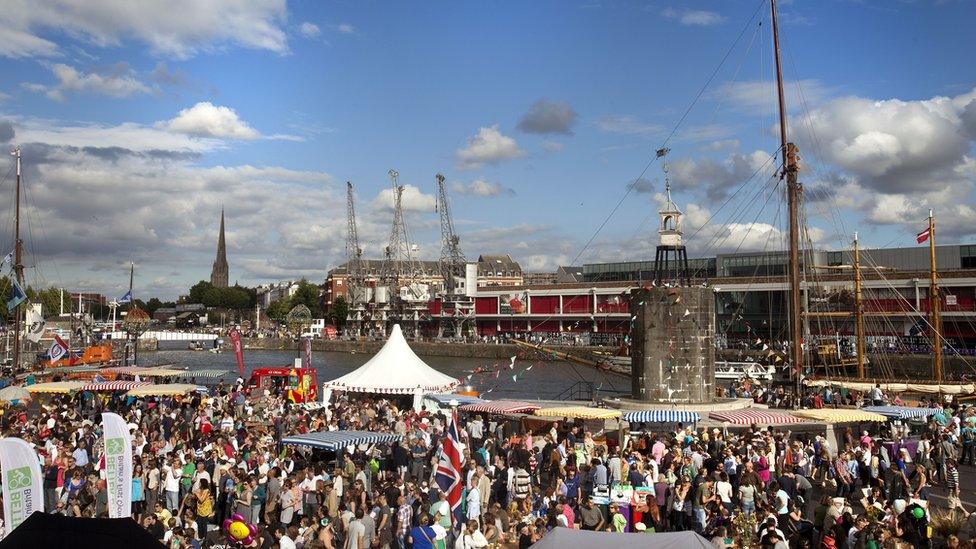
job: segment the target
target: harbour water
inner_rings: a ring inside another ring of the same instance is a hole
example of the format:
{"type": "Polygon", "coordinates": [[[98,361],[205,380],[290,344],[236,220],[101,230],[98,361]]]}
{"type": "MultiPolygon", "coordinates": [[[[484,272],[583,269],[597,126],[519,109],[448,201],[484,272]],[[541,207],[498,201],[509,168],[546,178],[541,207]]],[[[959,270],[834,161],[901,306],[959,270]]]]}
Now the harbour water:
{"type": "MultiPolygon", "coordinates": [[[[629,381],[619,376],[609,376],[594,369],[565,362],[528,361],[516,360],[513,368],[509,368],[510,360],[439,357],[423,357],[430,366],[448,375],[463,379],[480,367],[483,373],[474,374],[467,382],[487,398],[530,399],[553,399],[581,381],[592,382],[596,390],[629,390],[629,381]]],[[[148,366],[168,364],[193,370],[218,368],[229,370],[224,380],[231,381],[237,377],[237,367],[234,354],[230,352],[215,354],[204,351],[190,351],[180,347],[150,352],[139,352],[139,366],[148,366]]],[[[368,361],[371,355],[359,353],[313,352],[312,362],[321,383],[348,373],[368,361]]],[[[277,350],[245,350],[245,371],[248,375],[251,370],[258,367],[291,365],[300,355],[299,351],[277,350]]]]}

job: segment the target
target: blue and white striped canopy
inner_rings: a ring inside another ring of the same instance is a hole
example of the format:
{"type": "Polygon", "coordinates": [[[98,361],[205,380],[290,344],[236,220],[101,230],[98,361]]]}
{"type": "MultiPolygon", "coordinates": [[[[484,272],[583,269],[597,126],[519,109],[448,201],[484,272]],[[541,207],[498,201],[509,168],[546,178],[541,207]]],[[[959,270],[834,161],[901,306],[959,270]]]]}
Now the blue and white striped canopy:
{"type": "Polygon", "coordinates": [[[926,417],[938,414],[940,410],[933,408],[907,407],[903,406],[869,406],[862,408],[862,410],[880,414],[891,419],[925,419],[926,417]]]}
{"type": "Polygon", "coordinates": [[[220,378],[228,374],[229,370],[221,369],[202,369],[200,370],[193,370],[187,371],[176,377],[186,379],[200,378],[207,379],[215,379],[220,378]]]}
{"type": "Polygon", "coordinates": [[[289,436],[282,439],[282,444],[304,446],[332,451],[341,450],[351,445],[370,444],[381,442],[392,442],[399,441],[402,437],[398,434],[361,431],[321,431],[318,432],[289,436]]]}
{"type": "Polygon", "coordinates": [[[466,395],[438,393],[440,394],[430,394],[424,395],[424,397],[445,406],[450,405],[450,401],[456,401],[459,405],[463,405],[486,402],[485,400],[477,397],[466,395]]]}
{"type": "Polygon", "coordinates": [[[700,419],[700,414],[694,411],[686,410],[658,409],[660,410],[646,410],[626,412],[622,418],[628,422],[635,423],[697,423],[700,419]]]}

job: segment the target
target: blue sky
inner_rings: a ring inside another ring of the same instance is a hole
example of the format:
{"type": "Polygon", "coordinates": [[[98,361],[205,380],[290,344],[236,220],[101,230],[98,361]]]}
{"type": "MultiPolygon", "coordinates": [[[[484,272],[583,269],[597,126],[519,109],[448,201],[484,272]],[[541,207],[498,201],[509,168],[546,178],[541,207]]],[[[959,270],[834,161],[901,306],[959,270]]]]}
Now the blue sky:
{"type": "MultiPolygon", "coordinates": [[[[662,164],[654,163],[627,193],[717,66],[715,77],[676,131],[666,160],[693,254],[782,247],[783,213],[771,179],[777,143],[768,6],[759,1],[458,3],[292,2],[273,0],[210,3],[107,0],[14,1],[0,16],[0,67],[8,77],[0,87],[0,141],[24,146],[32,226],[28,277],[35,283],[120,294],[130,259],[137,264],[137,295],[174,297],[210,272],[220,208],[227,208],[231,279],[248,285],[304,276],[317,281],[344,259],[346,180],[356,185],[360,235],[369,255],[377,257],[389,234],[389,168],[399,170],[411,235],[427,258],[439,255],[433,174],[446,175],[456,224],[466,254],[511,252],[530,270],[551,270],[562,263],[648,258],[655,241],[656,212],[663,188],[662,164]],[[622,204],[599,234],[596,230],[620,200],[622,204]]],[[[811,241],[816,247],[839,249],[857,229],[867,245],[910,245],[930,206],[939,215],[941,242],[973,240],[973,184],[976,179],[976,70],[968,56],[976,47],[969,24],[976,14],[974,1],[791,1],[780,6],[792,136],[802,149],[811,241]]],[[[0,239],[11,241],[9,221],[0,226],[0,239]]]]}

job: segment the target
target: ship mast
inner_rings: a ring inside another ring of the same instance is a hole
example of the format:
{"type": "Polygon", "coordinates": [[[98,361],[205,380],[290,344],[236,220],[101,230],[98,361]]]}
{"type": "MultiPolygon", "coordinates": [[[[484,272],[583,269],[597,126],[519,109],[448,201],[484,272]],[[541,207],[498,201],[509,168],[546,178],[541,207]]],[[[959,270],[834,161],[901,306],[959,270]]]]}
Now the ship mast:
{"type": "Polygon", "coordinates": [[[943,376],[941,329],[940,296],[937,278],[937,271],[935,233],[935,224],[932,210],[930,208],[928,217],[929,225],[930,279],[929,299],[932,318],[932,344],[934,355],[934,362],[933,366],[935,383],[941,383],[943,376]]]}
{"type": "Polygon", "coordinates": [[[853,245],[854,296],[855,304],[854,314],[855,320],[857,364],[857,374],[859,379],[865,378],[865,333],[863,320],[862,297],[862,283],[859,244],[858,234],[855,231],[853,245]]]}
{"type": "Polygon", "coordinates": [[[801,389],[801,377],[803,362],[801,310],[801,298],[799,243],[799,217],[798,208],[799,196],[802,190],[797,180],[798,166],[797,162],[798,150],[795,144],[788,142],[785,97],[779,38],[776,0],[770,0],[777,82],[781,146],[780,150],[783,157],[783,170],[779,177],[786,177],[789,217],[789,281],[790,289],[789,324],[791,347],[791,360],[794,373],[795,391],[798,399],[801,389]]]}
{"type": "MultiPolygon", "coordinates": [[[[20,197],[22,168],[21,161],[21,150],[18,146],[12,153],[16,159],[16,180],[15,203],[15,238],[14,261],[14,269],[16,284],[23,286],[22,242],[20,236],[20,197]]],[[[20,307],[14,309],[14,334],[13,365],[15,369],[19,366],[20,352],[20,338],[21,328],[20,307]]]]}

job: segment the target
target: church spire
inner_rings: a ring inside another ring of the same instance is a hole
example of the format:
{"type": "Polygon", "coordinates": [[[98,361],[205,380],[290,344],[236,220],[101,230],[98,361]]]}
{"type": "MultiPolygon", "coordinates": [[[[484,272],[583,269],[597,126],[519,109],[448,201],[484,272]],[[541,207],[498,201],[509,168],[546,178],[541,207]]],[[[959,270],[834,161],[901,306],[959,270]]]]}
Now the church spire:
{"type": "Polygon", "coordinates": [[[220,226],[216,258],[213,264],[211,276],[211,283],[214,287],[221,288],[225,288],[228,286],[229,274],[229,269],[226,255],[225,228],[224,211],[222,207],[220,222],[220,226]]]}

